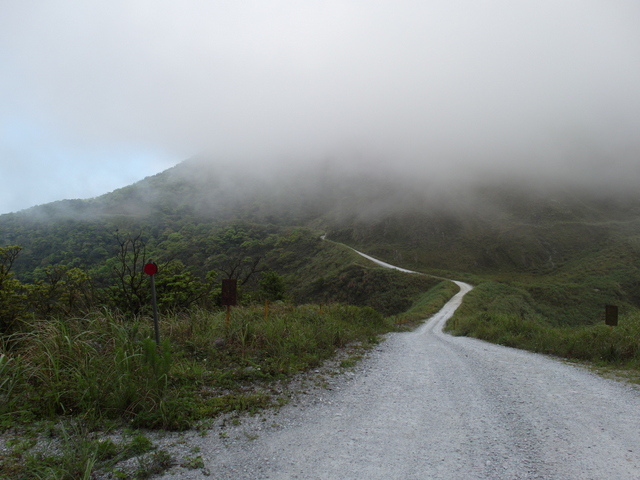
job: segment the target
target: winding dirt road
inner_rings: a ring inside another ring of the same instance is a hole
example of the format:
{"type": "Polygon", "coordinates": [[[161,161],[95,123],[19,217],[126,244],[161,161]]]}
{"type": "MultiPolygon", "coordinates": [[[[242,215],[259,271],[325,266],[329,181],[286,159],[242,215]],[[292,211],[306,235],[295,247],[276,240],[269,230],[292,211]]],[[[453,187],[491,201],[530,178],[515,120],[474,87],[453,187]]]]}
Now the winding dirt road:
{"type": "MultiPolygon", "coordinates": [[[[304,407],[289,405],[276,414],[274,426],[246,433],[246,439],[221,444],[218,438],[203,439],[201,451],[213,479],[525,479],[602,480],[640,479],[640,391],[627,385],[602,378],[584,369],[543,356],[494,345],[473,339],[453,337],[442,333],[442,326],[455,310],[471,286],[457,281],[461,290],[442,310],[415,332],[389,335],[356,370],[355,375],[317,401],[304,407]]],[[[179,478],[203,478],[195,474],[179,478]]]]}

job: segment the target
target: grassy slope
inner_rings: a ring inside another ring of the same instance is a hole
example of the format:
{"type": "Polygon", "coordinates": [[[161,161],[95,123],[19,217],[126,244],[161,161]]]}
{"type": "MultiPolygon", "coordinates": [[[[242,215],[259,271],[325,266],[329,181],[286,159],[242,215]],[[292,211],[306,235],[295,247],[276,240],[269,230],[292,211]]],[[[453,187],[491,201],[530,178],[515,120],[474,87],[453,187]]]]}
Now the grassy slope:
{"type": "Polygon", "coordinates": [[[603,364],[640,370],[640,315],[640,217],[637,199],[566,198],[560,203],[539,198],[531,202],[523,196],[511,195],[507,198],[498,195],[492,197],[510,201],[491,216],[446,213],[442,216],[413,212],[372,223],[360,222],[339,226],[332,234],[336,238],[393,263],[413,269],[428,271],[467,281],[477,286],[469,295],[449,326],[451,332],[460,335],[470,335],[510,346],[603,364]],[[620,327],[604,327],[604,310],[607,303],[620,306],[620,327]]]}
{"type": "Polygon", "coordinates": [[[483,282],[467,295],[463,304],[447,327],[450,333],[457,335],[469,335],[499,344],[550,354],[570,359],[586,360],[601,366],[605,365],[640,371],[640,311],[632,308],[622,312],[619,326],[611,327],[604,325],[603,321],[589,325],[569,325],[550,322],[544,311],[526,290],[508,284],[493,282],[483,282]]]}
{"type": "Polygon", "coordinates": [[[599,320],[604,303],[614,303],[630,309],[640,306],[640,223],[637,219],[635,210],[629,210],[625,221],[593,221],[594,212],[586,221],[574,217],[572,221],[557,219],[557,215],[536,215],[535,222],[523,223],[524,218],[504,215],[501,219],[486,219],[460,214],[449,218],[439,217],[435,218],[417,213],[372,224],[354,224],[331,233],[333,237],[395,264],[414,269],[436,273],[477,283],[483,280],[506,282],[526,290],[550,322],[560,324],[588,324],[599,320]]]}
{"type": "MultiPolygon", "coordinates": [[[[86,204],[75,202],[45,207],[39,214],[41,218],[73,210],[75,217],[92,214],[113,223],[115,216],[136,226],[135,215],[150,215],[167,231],[178,231],[183,223],[212,221],[207,215],[226,221],[267,222],[281,230],[304,224],[319,234],[327,230],[329,237],[360,249],[392,263],[481,285],[488,280],[487,290],[492,292],[478,308],[487,311],[534,318],[538,323],[552,327],[591,325],[601,322],[605,303],[619,304],[623,315],[631,315],[640,304],[640,201],[630,194],[604,196],[577,190],[532,191],[520,185],[484,187],[467,193],[471,199],[465,202],[429,201],[419,193],[380,179],[354,177],[343,180],[322,174],[311,179],[278,177],[279,189],[271,191],[269,185],[239,176],[198,175],[194,165],[184,165],[86,204]]],[[[286,277],[291,295],[297,302],[338,300],[367,305],[377,301],[376,308],[393,315],[409,307],[419,289],[431,287],[393,273],[372,269],[349,252],[337,250],[316,238],[297,238],[295,229],[270,252],[269,264],[286,277]],[[403,298],[383,289],[392,282],[403,298]]],[[[62,248],[48,246],[52,260],[87,243],[77,232],[69,237],[79,240],[62,248]]],[[[16,216],[2,217],[4,243],[14,236],[10,228],[21,228],[16,216]]],[[[45,228],[63,229],[66,221],[45,228]]],[[[87,254],[97,257],[105,253],[95,249],[87,254]]],[[[93,231],[104,236],[103,230],[93,224],[93,231]]],[[[21,234],[28,235],[30,229],[22,228],[21,234]]],[[[484,286],[472,295],[482,294],[484,286]]]]}

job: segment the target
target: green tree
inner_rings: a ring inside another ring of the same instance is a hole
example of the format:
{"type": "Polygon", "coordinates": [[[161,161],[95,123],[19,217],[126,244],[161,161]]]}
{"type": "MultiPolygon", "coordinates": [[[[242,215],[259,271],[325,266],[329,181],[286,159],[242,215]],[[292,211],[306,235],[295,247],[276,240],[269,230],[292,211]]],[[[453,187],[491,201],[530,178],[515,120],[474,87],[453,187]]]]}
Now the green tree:
{"type": "Polygon", "coordinates": [[[272,301],[285,300],[286,287],[284,278],[274,271],[269,271],[262,273],[259,283],[261,296],[266,300],[272,301]]]}
{"type": "Polygon", "coordinates": [[[15,330],[25,314],[25,287],[17,280],[13,276],[11,270],[16,259],[20,253],[22,247],[16,246],[9,246],[7,247],[0,247],[0,334],[9,334],[15,330]]]}
{"type": "Polygon", "coordinates": [[[150,294],[146,284],[146,276],[143,271],[143,267],[148,261],[146,244],[141,233],[135,236],[130,235],[122,236],[116,231],[116,238],[119,248],[118,253],[111,263],[112,272],[115,277],[116,285],[111,288],[110,300],[116,308],[134,315],[140,314],[144,307],[150,303],[150,294]]]}
{"type": "Polygon", "coordinates": [[[209,262],[215,266],[227,279],[237,279],[239,286],[245,286],[254,275],[262,271],[262,264],[265,248],[266,246],[262,240],[253,236],[240,226],[235,225],[226,228],[213,239],[213,246],[219,253],[209,258],[209,262]]]}
{"type": "Polygon", "coordinates": [[[182,262],[178,261],[172,261],[159,271],[156,280],[159,307],[164,310],[187,310],[193,305],[199,303],[208,303],[208,299],[214,285],[215,277],[215,272],[210,272],[204,280],[186,268],[182,262]]]}
{"type": "Polygon", "coordinates": [[[61,264],[45,267],[41,272],[42,278],[37,280],[29,289],[28,299],[32,310],[39,316],[46,317],[61,315],[74,315],[85,313],[95,305],[95,290],[90,276],[81,269],[61,264]]]}

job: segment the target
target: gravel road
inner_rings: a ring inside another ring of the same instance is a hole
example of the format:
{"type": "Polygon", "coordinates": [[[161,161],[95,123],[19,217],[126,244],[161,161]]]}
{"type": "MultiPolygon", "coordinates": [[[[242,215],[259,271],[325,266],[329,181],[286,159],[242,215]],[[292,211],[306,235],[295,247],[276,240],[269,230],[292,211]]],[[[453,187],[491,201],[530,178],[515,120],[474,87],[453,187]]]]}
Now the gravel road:
{"type": "Polygon", "coordinates": [[[221,435],[212,430],[205,438],[192,437],[184,439],[184,445],[196,446],[206,466],[201,470],[176,469],[165,474],[164,479],[183,480],[200,478],[229,479],[444,479],[640,479],[640,391],[628,385],[599,377],[582,368],[542,356],[470,339],[453,337],[442,333],[442,327],[471,286],[456,281],[462,290],[436,315],[415,332],[390,334],[352,373],[330,380],[327,387],[266,417],[251,418],[221,435]]]}

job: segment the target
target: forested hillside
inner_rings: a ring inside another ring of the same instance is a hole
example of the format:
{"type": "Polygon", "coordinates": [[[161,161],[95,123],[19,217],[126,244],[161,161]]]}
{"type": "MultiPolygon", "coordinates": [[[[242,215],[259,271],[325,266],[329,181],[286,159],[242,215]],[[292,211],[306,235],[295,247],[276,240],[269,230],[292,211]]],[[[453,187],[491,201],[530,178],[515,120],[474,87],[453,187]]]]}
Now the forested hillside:
{"type": "Polygon", "coordinates": [[[195,162],[187,162],[160,174],[96,199],[61,201],[0,217],[0,260],[2,264],[2,291],[3,331],[13,331],[24,316],[63,316],[76,315],[103,306],[136,315],[150,310],[150,291],[141,266],[152,260],[161,267],[157,280],[160,311],[184,311],[194,307],[216,308],[220,303],[220,279],[237,278],[241,303],[246,305],[267,299],[291,301],[298,304],[339,302],[372,306],[385,315],[397,314],[407,309],[418,295],[438,282],[424,277],[412,277],[376,268],[348,249],[320,238],[336,200],[322,200],[321,190],[339,188],[325,181],[321,189],[307,189],[310,180],[294,175],[278,178],[279,183],[269,183],[267,178],[232,171],[226,178],[195,162]]]}
{"type": "MultiPolygon", "coordinates": [[[[295,176],[279,177],[277,183],[268,183],[264,177],[215,175],[194,163],[188,163],[96,199],[63,201],[0,217],[0,430],[65,416],[101,429],[113,421],[135,427],[185,429],[225,412],[262,408],[286,402],[285,394],[267,385],[320,364],[339,348],[363,349],[376,342],[378,335],[414,324],[441,307],[453,294],[456,286],[440,279],[379,268],[343,245],[324,239],[328,201],[323,200],[319,190],[305,198],[307,182],[295,176]],[[153,330],[150,281],[142,266],[153,261],[159,268],[155,281],[160,318],[158,330],[153,330]],[[221,303],[222,279],[237,279],[239,304],[229,311],[221,303]]],[[[39,468],[42,462],[31,466],[21,451],[6,462],[0,454],[0,473],[21,479],[17,473],[39,468]]]]}
{"type": "MultiPolygon", "coordinates": [[[[352,266],[363,261],[319,238],[325,232],[328,239],[346,243],[391,262],[422,271],[454,276],[508,282],[523,289],[536,309],[554,323],[578,324],[599,321],[602,305],[615,302],[631,309],[640,304],[640,243],[640,200],[631,192],[603,192],[574,188],[534,188],[515,182],[460,185],[460,190],[429,184],[428,180],[409,182],[391,174],[344,169],[329,162],[310,168],[244,170],[192,159],[162,173],[94,199],[61,201],[0,217],[0,245],[22,247],[11,268],[17,279],[32,284],[46,283],[64,271],[82,272],[92,279],[91,287],[101,289],[123,282],[123,258],[134,248],[165,267],[163,288],[176,290],[165,300],[167,307],[184,308],[197,301],[214,302],[219,278],[238,277],[248,299],[259,294],[261,274],[269,270],[282,278],[293,301],[362,301],[363,293],[354,287],[362,283],[362,272],[356,273],[352,266]],[[360,278],[349,284],[351,288],[336,288],[335,278],[360,278]]],[[[385,300],[381,311],[396,313],[401,306],[385,300]]],[[[146,303],[137,297],[130,302],[146,303]]]]}

